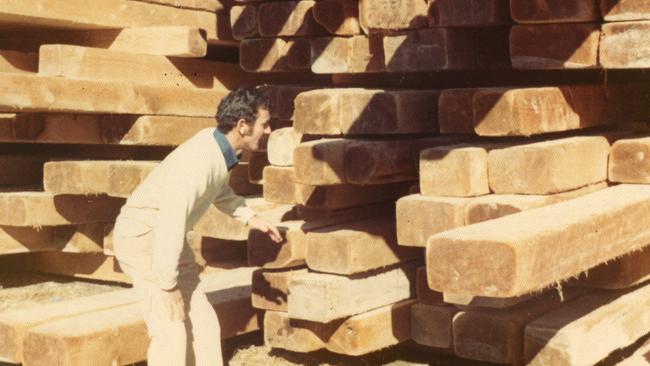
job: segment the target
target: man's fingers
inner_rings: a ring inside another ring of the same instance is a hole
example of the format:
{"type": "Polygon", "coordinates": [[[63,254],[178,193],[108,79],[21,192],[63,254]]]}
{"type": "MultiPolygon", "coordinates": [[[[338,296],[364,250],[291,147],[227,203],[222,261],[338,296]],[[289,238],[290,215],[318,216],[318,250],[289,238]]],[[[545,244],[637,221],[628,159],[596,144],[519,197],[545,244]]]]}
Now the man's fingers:
{"type": "Polygon", "coordinates": [[[281,235],[278,229],[274,226],[270,226],[268,230],[268,232],[271,237],[271,239],[278,243],[279,243],[283,240],[281,235]]]}

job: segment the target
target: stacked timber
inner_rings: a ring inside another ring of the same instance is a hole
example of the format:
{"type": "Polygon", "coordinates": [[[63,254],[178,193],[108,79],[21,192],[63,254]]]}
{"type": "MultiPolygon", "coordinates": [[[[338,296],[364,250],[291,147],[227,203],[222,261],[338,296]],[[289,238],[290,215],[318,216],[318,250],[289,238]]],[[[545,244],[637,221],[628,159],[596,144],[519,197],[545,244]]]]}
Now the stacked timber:
{"type": "MultiPolygon", "coordinates": [[[[132,192],[171,150],[202,129],[216,127],[215,115],[219,101],[230,91],[240,86],[252,87],[272,81],[282,85],[288,78],[276,73],[262,77],[244,72],[237,63],[228,62],[239,46],[230,31],[229,9],[217,0],[94,0],[91,7],[84,1],[11,0],[0,4],[0,219],[0,268],[57,274],[100,281],[129,283],[112,254],[112,227],[122,205],[132,192]]],[[[31,365],[119,365],[145,361],[148,340],[140,312],[129,289],[101,296],[0,313],[1,361],[31,365]]],[[[261,314],[251,306],[252,268],[247,265],[248,228],[212,206],[186,238],[195,254],[208,297],[220,319],[223,338],[260,330],[261,314]]],[[[236,193],[246,196],[249,206],[271,221],[300,218],[294,206],[269,203],[262,198],[262,170],[268,163],[265,149],[247,154],[231,174],[230,185],[236,193]]],[[[298,84],[327,79],[294,74],[290,82],[298,84]]]]}
{"type": "Polygon", "coordinates": [[[337,216],[283,223],[285,242],[278,246],[251,232],[249,239],[249,264],[263,267],[253,277],[253,306],[266,311],[264,329],[266,345],[296,352],[328,351],[358,356],[410,340],[435,350],[474,360],[506,364],[594,364],[621,348],[630,347],[650,332],[646,314],[648,221],[645,208],[650,202],[646,161],[647,137],[632,124],[648,122],[649,87],[633,79],[608,83],[604,74],[595,78],[587,69],[640,68],[646,45],[641,31],[646,4],[642,1],[443,1],[240,1],[230,10],[234,36],[240,40],[240,66],[259,75],[276,70],[332,74],[337,88],[311,86],[305,90],[286,90],[286,127],[272,131],[267,148],[270,165],[264,169],[264,196],[267,201],[337,211],[337,216]],[[493,85],[454,78],[459,70],[472,75],[488,70],[497,76],[493,85]],[[374,207],[370,217],[363,207],[383,201],[395,204],[394,216],[374,207]],[[617,26],[627,31],[626,36],[612,37],[617,26]]]}

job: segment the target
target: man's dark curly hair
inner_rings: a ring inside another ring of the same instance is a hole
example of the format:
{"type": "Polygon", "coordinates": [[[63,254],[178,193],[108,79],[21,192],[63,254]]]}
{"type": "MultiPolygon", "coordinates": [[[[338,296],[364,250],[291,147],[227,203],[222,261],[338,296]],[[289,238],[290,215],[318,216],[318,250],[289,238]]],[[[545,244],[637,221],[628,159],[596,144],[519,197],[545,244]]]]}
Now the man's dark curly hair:
{"type": "Polygon", "coordinates": [[[269,98],[259,90],[252,89],[239,88],[230,92],[219,104],[216,116],[217,122],[217,127],[221,133],[228,134],[234,127],[239,119],[244,119],[248,124],[253,124],[257,118],[258,109],[261,108],[269,109],[269,98]]]}

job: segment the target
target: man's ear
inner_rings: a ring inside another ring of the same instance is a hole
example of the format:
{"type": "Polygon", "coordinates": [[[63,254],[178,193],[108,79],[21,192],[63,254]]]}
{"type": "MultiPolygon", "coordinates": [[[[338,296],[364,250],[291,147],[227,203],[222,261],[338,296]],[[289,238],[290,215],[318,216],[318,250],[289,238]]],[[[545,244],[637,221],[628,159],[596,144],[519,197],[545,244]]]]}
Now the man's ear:
{"type": "Polygon", "coordinates": [[[250,134],[249,131],[250,127],[246,121],[243,118],[238,120],[235,126],[236,131],[241,135],[244,136],[250,134]]]}

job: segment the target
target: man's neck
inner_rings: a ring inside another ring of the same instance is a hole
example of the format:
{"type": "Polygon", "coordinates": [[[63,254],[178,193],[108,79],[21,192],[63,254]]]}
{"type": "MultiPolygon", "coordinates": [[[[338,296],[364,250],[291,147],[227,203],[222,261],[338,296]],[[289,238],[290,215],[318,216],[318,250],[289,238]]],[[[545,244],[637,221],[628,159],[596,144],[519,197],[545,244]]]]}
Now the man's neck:
{"type": "Polygon", "coordinates": [[[229,132],[229,133],[225,134],[226,138],[235,152],[239,155],[242,152],[241,139],[234,129],[229,132]]]}

